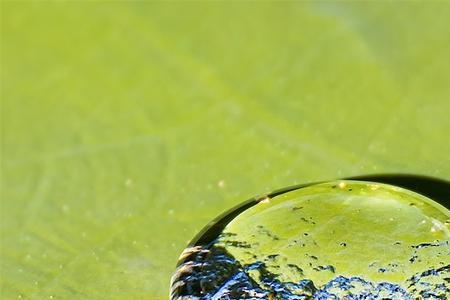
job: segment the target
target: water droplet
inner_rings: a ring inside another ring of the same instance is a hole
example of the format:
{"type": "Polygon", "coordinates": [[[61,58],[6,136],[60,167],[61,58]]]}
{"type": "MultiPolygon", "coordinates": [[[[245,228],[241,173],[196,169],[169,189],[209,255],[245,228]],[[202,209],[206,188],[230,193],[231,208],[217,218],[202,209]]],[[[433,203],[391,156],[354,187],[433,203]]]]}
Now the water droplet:
{"type": "Polygon", "coordinates": [[[69,206],[64,204],[64,205],[61,206],[61,210],[65,213],[67,213],[70,209],[70,207],[69,206]]]}
{"type": "Polygon", "coordinates": [[[124,184],[125,184],[126,187],[131,187],[133,183],[132,179],[128,178],[129,179],[126,179],[124,184]]]}
{"type": "Polygon", "coordinates": [[[223,189],[225,186],[226,185],[225,180],[220,180],[217,185],[218,185],[218,187],[223,189]]]}
{"type": "MultiPolygon", "coordinates": [[[[266,196],[253,199],[217,219],[207,226],[180,256],[178,267],[172,278],[171,299],[196,299],[194,297],[244,299],[342,299],[348,296],[355,298],[365,296],[371,299],[450,299],[450,283],[446,279],[450,274],[450,232],[448,226],[450,212],[446,207],[429,198],[430,192],[420,194],[409,189],[384,183],[349,180],[314,184],[280,190],[266,196]]],[[[450,194],[450,183],[445,188],[446,200],[450,194]]]]}

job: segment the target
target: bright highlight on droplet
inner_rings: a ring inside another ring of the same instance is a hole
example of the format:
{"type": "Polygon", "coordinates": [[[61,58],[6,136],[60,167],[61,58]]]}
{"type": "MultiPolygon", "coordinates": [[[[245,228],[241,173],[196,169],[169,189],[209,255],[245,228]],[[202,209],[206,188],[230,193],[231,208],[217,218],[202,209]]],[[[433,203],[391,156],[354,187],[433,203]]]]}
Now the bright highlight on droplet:
{"type": "MultiPolygon", "coordinates": [[[[370,182],[341,181],[316,184],[269,196],[242,210],[224,217],[226,225],[204,244],[188,248],[181,254],[179,266],[172,279],[171,299],[380,299],[450,299],[450,239],[449,210],[431,199],[406,189],[390,185],[370,182]]],[[[204,234],[211,235],[211,229],[204,234]]]]}

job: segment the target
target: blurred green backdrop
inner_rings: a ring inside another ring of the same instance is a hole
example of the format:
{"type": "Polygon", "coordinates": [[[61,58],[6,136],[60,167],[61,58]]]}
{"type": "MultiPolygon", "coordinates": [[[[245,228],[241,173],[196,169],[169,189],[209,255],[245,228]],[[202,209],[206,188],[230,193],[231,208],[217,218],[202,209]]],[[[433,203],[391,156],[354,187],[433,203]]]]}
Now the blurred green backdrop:
{"type": "Polygon", "coordinates": [[[1,232],[1,294],[4,299],[167,299],[170,274],[183,247],[207,222],[224,210],[254,195],[297,183],[370,173],[403,172],[423,174],[450,179],[450,59],[450,2],[394,2],[378,3],[286,2],[282,3],[258,2],[22,2],[9,1],[1,3],[2,149],[1,232]]]}

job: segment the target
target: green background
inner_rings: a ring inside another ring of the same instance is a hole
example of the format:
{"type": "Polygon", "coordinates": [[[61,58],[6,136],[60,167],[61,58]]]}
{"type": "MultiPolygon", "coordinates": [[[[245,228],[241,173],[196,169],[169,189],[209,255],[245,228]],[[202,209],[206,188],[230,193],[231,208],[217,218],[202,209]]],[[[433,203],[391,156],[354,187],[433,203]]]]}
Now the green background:
{"type": "Polygon", "coordinates": [[[1,2],[2,149],[1,224],[1,293],[4,299],[167,299],[169,280],[179,254],[188,241],[206,223],[222,211],[254,195],[297,183],[370,173],[393,172],[418,173],[450,179],[450,59],[450,2],[393,2],[379,3],[285,2],[281,3],[259,2],[19,2],[1,2]]]}

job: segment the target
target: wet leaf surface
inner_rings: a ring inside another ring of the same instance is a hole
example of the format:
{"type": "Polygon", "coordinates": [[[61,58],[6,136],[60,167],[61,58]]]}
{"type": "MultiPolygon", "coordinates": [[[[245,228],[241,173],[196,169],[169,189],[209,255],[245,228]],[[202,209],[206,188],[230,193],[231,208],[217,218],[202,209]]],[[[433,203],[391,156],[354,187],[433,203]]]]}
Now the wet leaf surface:
{"type": "Polygon", "coordinates": [[[166,299],[170,277],[180,253],[188,241],[212,218],[228,208],[259,193],[298,183],[373,173],[399,172],[430,175],[450,180],[449,112],[450,80],[448,25],[450,5],[446,3],[363,3],[359,4],[297,3],[274,4],[266,3],[85,3],[15,2],[1,3],[2,139],[1,238],[1,294],[7,299],[166,299]]]}

